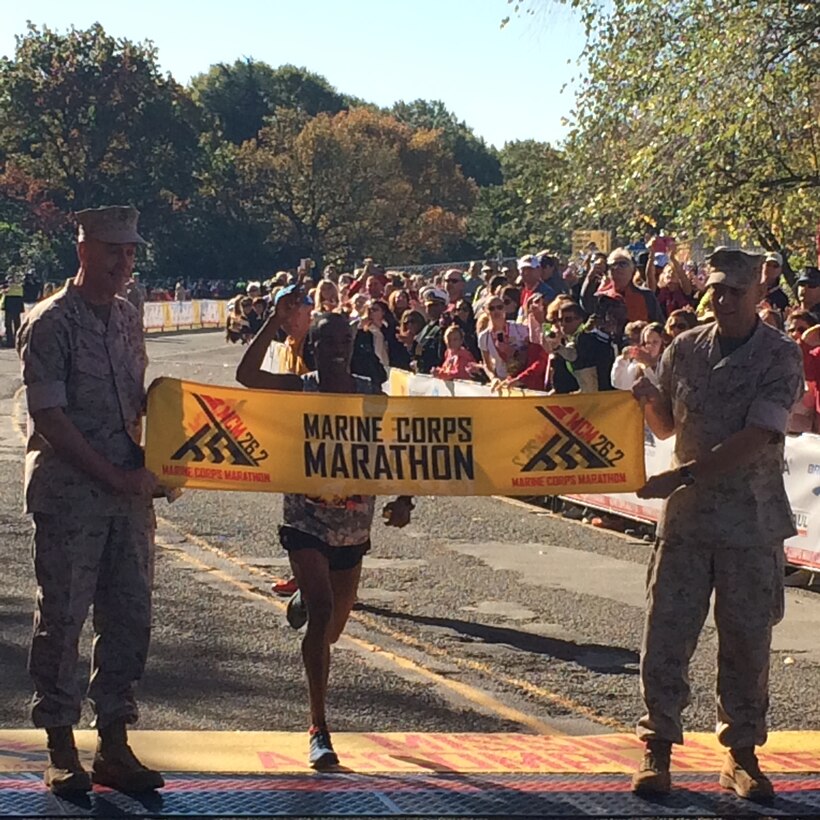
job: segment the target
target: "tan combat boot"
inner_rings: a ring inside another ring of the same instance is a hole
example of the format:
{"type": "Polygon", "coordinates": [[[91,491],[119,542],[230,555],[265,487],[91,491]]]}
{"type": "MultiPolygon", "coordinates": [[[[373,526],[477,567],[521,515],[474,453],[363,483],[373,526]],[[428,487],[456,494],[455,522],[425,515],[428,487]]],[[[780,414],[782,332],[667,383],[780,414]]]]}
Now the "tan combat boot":
{"type": "Polygon", "coordinates": [[[775,794],[773,786],[769,779],[761,770],[753,747],[738,749],[733,748],[728,752],[719,777],[720,786],[733,790],[741,798],[762,802],[772,801],[775,794]]]}
{"type": "Polygon", "coordinates": [[[125,792],[138,793],[162,788],[165,784],[161,774],[144,766],[136,757],[128,744],[125,722],[119,721],[100,728],[97,749],[92,768],[92,779],[94,783],[125,792]]]}
{"type": "Polygon", "coordinates": [[[635,794],[644,795],[662,795],[669,794],[671,790],[670,761],[671,757],[671,743],[657,740],[651,740],[646,742],[646,749],[640,769],[633,775],[632,784],[632,790],[635,794]]]}
{"type": "Polygon", "coordinates": [[[80,763],[71,725],[46,729],[49,764],[44,773],[44,781],[46,786],[52,793],[60,795],[85,793],[91,790],[92,786],[91,779],[80,763]]]}

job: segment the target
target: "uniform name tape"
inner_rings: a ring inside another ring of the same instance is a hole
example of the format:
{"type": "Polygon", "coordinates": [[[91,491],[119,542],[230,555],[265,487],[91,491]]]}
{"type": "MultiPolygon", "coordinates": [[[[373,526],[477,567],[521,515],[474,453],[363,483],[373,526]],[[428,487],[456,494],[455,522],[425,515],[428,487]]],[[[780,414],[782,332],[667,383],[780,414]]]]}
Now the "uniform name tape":
{"type": "Polygon", "coordinates": [[[565,396],[462,398],[399,397],[258,391],[162,378],[153,383],[148,396],[146,464],[165,486],[201,489],[306,493],[316,495],[527,495],[596,492],[624,492],[638,489],[645,482],[643,417],[638,404],[628,393],[618,391],[565,396]]]}

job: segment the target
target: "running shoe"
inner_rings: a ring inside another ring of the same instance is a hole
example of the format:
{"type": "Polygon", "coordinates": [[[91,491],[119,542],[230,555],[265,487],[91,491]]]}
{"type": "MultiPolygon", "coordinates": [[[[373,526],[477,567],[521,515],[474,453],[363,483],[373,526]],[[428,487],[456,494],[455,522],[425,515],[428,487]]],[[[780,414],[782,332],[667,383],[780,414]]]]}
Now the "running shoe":
{"type": "Polygon", "coordinates": [[[292,628],[297,630],[302,628],[307,621],[308,617],[307,608],[303,600],[300,590],[297,590],[290,598],[287,605],[286,614],[287,621],[292,628]]]}
{"type": "Polygon", "coordinates": [[[298,589],[298,584],[294,576],[287,579],[281,579],[271,585],[271,591],[278,596],[289,597],[293,595],[298,589]]]}
{"type": "Polygon", "coordinates": [[[314,769],[319,770],[334,767],[339,765],[339,759],[333,748],[329,731],[326,729],[311,729],[310,738],[309,765],[314,769]]]}

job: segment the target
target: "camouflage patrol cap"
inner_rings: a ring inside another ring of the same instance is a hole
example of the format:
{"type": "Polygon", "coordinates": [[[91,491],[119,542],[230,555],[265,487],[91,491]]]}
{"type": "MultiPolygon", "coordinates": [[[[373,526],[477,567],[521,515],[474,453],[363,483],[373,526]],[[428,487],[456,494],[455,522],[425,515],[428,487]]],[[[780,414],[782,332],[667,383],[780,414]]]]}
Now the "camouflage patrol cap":
{"type": "Polygon", "coordinates": [[[705,285],[721,284],[740,290],[746,290],[760,283],[764,255],[740,250],[734,250],[724,247],[719,247],[707,258],[709,274],[705,285]]]}
{"type": "Polygon", "coordinates": [[[111,244],[147,244],[137,231],[139,212],[136,208],[129,206],[110,206],[93,209],[87,209],[75,213],[78,226],[78,242],[94,239],[111,244]]]}

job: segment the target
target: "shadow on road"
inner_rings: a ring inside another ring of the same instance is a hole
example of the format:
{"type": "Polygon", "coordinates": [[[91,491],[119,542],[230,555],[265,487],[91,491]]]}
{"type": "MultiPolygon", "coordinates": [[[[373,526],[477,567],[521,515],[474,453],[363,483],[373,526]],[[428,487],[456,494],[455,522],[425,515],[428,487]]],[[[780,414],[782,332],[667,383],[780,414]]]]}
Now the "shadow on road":
{"type": "Polygon", "coordinates": [[[597,644],[583,644],[535,634],[515,629],[478,623],[459,619],[435,617],[398,612],[378,606],[360,603],[355,608],[377,616],[415,623],[421,625],[452,630],[475,641],[491,645],[506,645],[523,652],[552,657],[561,660],[575,663],[597,673],[607,674],[638,675],[639,653],[631,649],[597,644]]]}

